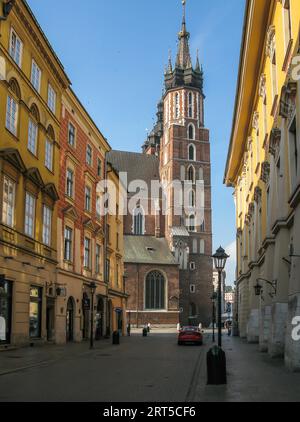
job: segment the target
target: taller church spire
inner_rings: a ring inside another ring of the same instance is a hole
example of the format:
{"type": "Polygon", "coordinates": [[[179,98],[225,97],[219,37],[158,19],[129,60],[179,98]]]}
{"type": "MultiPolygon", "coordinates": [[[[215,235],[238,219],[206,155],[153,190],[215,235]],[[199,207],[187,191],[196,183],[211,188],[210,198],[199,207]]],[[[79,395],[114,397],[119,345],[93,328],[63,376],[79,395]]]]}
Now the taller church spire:
{"type": "Polygon", "coordinates": [[[189,47],[189,42],[190,34],[186,29],[186,0],[182,0],[183,8],[183,15],[182,26],[181,30],[178,35],[179,40],[178,49],[177,55],[176,66],[183,69],[190,68],[192,68],[192,66],[189,47]]]}
{"type": "Polygon", "coordinates": [[[199,60],[197,56],[196,68],[193,69],[189,45],[190,34],[187,30],[186,19],[186,0],[182,0],[183,10],[183,15],[181,31],[179,32],[178,37],[179,38],[177,55],[174,69],[171,64],[170,66],[171,60],[169,56],[169,65],[165,73],[165,86],[166,90],[178,87],[186,86],[190,86],[199,89],[202,93],[203,85],[203,74],[200,68],[199,60]]]}

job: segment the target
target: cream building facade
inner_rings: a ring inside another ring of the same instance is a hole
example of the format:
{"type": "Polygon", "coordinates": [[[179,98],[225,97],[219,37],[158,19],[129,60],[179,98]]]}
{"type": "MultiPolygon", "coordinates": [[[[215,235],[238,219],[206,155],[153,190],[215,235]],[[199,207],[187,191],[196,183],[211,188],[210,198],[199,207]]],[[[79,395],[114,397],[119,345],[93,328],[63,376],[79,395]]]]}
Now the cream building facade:
{"type": "Polygon", "coordinates": [[[250,342],[258,342],[261,352],[267,352],[273,357],[284,357],[287,367],[293,370],[300,370],[300,342],[293,339],[293,331],[295,327],[295,318],[300,316],[300,153],[300,67],[300,48],[299,44],[300,10],[298,0],[247,0],[245,20],[233,125],[224,183],[234,188],[236,207],[237,245],[237,309],[239,334],[250,342]]]}

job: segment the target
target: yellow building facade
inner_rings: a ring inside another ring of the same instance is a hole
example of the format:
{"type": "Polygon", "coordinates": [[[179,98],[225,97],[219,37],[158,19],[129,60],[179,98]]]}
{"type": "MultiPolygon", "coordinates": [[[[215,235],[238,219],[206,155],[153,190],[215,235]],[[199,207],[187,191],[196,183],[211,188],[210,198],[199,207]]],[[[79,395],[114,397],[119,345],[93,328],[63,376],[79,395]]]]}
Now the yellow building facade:
{"type": "Polygon", "coordinates": [[[106,280],[108,287],[108,310],[107,317],[108,325],[113,331],[117,330],[125,334],[127,324],[126,315],[127,296],[125,287],[126,279],[124,272],[124,218],[122,214],[122,199],[127,198],[123,186],[120,182],[118,173],[108,161],[107,166],[107,179],[109,184],[107,192],[110,198],[116,197],[116,201],[111,201],[112,208],[106,218],[106,280]],[[109,186],[114,186],[113,190],[114,194],[110,195],[111,190],[109,186]]]}
{"type": "MultiPolygon", "coordinates": [[[[1,198],[0,251],[0,320],[1,324],[0,345],[6,344],[19,345],[45,341],[47,337],[47,285],[56,283],[57,245],[56,241],[59,168],[61,97],[69,82],[62,66],[26,3],[22,1],[16,1],[13,7],[0,21],[0,194],[1,198]]],[[[1,1],[1,14],[3,10],[1,1]]]]}
{"type": "Polygon", "coordinates": [[[284,356],[288,367],[295,370],[300,369],[300,342],[294,339],[295,318],[300,315],[300,236],[300,210],[299,205],[300,193],[300,82],[300,45],[299,41],[300,15],[299,1],[295,0],[247,0],[240,64],[232,133],[225,175],[225,184],[234,188],[236,207],[237,245],[237,309],[239,334],[250,342],[258,342],[261,352],[268,352],[272,357],[284,356]]]}

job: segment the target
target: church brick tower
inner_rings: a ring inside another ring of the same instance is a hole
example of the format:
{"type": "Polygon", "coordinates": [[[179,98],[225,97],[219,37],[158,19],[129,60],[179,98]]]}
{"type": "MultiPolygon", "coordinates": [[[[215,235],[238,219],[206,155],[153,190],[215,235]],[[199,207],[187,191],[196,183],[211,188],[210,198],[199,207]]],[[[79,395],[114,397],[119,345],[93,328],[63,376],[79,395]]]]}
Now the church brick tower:
{"type": "Polygon", "coordinates": [[[211,322],[211,298],[213,290],[212,239],[211,182],[211,170],[209,132],[204,126],[204,104],[205,96],[203,92],[203,72],[199,62],[198,53],[195,67],[193,67],[189,47],[189,41],[190,35],[186,27],[186,6],[183,0],[183,15],[182,28],[178,35],[179,40],[176,61],[173,68],[171,56],[165,73],[165,90],[162,100],[158,105],[157,122],[143,147],[145,153],[158,155],[160,159],[160,177],[162,182],[169,183],[175,180],[181,181],[182,185],[188,181],[191,187],[189,194],[190,205],[198,206],[195,200],[196,196],[196,183],[201,180],[204,185],[204,200],[202,205],[204,209],[204,220],[198,225],[192,214],[179,216],[175,211],[176,202],[172,188],[168,193],[170,210],[165,217],[165,236],[180,268],[180,322],[184,325],[189,324],[196,325],[200,322],[206,325],[211,322]]]}

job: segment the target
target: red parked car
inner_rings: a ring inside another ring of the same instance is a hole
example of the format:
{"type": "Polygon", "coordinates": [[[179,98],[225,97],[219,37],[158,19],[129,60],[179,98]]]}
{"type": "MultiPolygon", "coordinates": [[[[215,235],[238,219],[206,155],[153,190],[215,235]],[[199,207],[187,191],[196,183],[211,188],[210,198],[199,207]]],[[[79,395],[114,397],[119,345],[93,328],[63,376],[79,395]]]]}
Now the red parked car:
{"type": "Polygon", "coordinates": [[[180,331],[178,337],[178,345],[191,344],[203,345],[203,336],[202,332],[196,327],[191,326],[187,327],[183,327],[180,331]]]}

